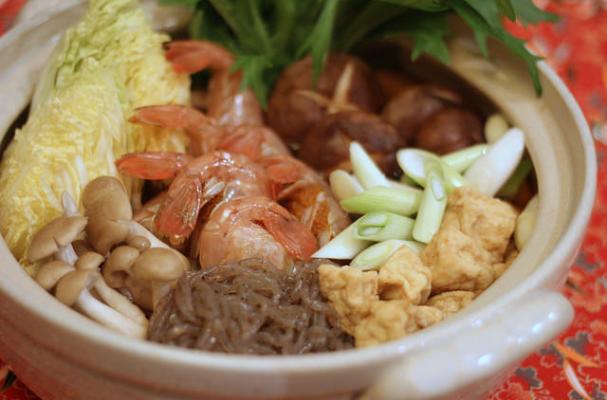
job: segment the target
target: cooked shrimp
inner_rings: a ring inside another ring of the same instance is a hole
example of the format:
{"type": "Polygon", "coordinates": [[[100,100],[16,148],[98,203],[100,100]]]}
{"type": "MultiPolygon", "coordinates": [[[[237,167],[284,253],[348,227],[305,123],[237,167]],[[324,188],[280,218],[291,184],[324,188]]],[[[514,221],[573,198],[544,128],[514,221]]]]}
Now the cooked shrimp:
{"type": "Polygon", "coordinates": [[[204,41],[190,41],[176,41],[169,44],[166,54],[167,59],[171,62],[175,71],[192,74],[208,68],[212,71],[213,75],[209,84],[208,99],[208,110],[209,116],[215,119],[220,125],[236,125],[249,124],[262,125],[263,117],[261,107],[254,94],[251,90],[241,90],[241,73],[229,71],[235,59],[231,53],[215,43],[204,41]]]}
{"type": "Polygon", "coordinates": [[[147,124],[172,129],[184,129],[190,139],[190,150],[193,155],[198,156],[217,150],[224,150],[229,152],[247,155],[253,160],[263,156],[282,154],[289,154],[287,147],[277,135],[270,129],[262,125],[223,126],[196,109],[179,105],[163,105],[161,106],[149,106],[136,109],[130,121],[134,123],[147,124]]]}
{"type": "MultiPolygon", "coordinates": [[[[200,211],[208,202],[221,194],[223,201],[246,196],[271,196],[271,188],[265,173],[262,168],[243,155],[233,154],[217,151],[194,159],[182,168],[171,184],[156,216],[155,221],[156,232],[169,238],[172,243],[179,244],[189,237],[197,224],[200,211]]],[[[134,153],[126,156],[117,161],[117,166],[120,172],[139,178],[154,179],[163,179],[167,174],[161,173],[153,177],[149,172],[150,160],[158,161],[156,155],[162,155],[166,157],[157,162],[165,164],[177,158],[174,153],[134,153]]]]}
{"type": "Polygon", "coordinates": [[[304,260],[309,258],[317,248],[317,242],[309,229],[300,222],[284,208],[266,197],[246,197],[225,202],[214,210],[200,234],[198,242],[199,261],[202,268],[241,260],[254,257],[260,258],[269,262],[278,268],[282,268],[288,265],[293,259],[304,260]]]}
{"type": "Polygon", "coordinates": [[[305,225],[309,228],[316,237],[320,246],[324,245],[349,225],[350,221],[349,217],[341,208],[333,196],[329,188],[320,175],[305,164],[287,155],[277,155],[261,159],[260,163],[265,166],[268,177],[272,182],[273,186],[274,197],[301,221],[305,225]]]}

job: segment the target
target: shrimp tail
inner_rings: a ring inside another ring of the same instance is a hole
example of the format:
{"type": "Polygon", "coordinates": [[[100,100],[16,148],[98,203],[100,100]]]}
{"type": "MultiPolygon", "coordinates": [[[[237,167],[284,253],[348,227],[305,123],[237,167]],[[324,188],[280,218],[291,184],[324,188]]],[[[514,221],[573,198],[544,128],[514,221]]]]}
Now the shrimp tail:
{"type": "Polygon", "coordinates": [[[175,72],[180,73],[192,74],[208,68],[214,70],[228,70],[234,61],[232,54],[227,50],[220,46],[214,43],[206,41],[184,40],[186,41],[176,41],[172,42],[167,45],[166,56],[167,60],[171,63],[175,72]]]}
{"type": "Polygon", "coordinates": [[[283,246],[289,255],[300,260],[308,260],[318,247],[317,240],[310,230],[304,224],[300,222],[291,214],[280,206],[275,205],[280,208],[279,213],[275,210],[265,210],[270,212],[264,213],[259,222],[274,238],[279,243],[283,246]]]}
{"type": "Polygon", "coordinates": [[[142,107],[135,109],[134,113],[129,120],[130,122],[155,126],[172,129],[180,129],[193,130],[209,123],[209,118],[201,112],[191,107],[180,105],[157,105],[142,107]]]}
{"type": "Polygon", "coordinates": [[[133,177],[150,180],[162,180],[174,178],[177,174],[192,159],[188,154],[169,152],[143,152],[139,153],[131,153],[124,156],[115,162],[119,171],[123,174],[133,177]]]}
{"type": "Polygon", "coordinates": [[[157,232],[165,236],[178,243],[183,241],[188,238],[195,228],[200,210],[204,206],[203,191],[203,185],[198,176],[181,176],[172,183],[165,199],[156,217],[155,224],[157,232]]]}

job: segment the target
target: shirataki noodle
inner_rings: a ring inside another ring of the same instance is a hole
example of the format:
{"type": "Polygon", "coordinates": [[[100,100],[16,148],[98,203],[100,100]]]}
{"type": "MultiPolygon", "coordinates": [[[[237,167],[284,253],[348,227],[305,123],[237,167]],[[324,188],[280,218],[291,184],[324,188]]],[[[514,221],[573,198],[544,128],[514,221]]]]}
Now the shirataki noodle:
{"type": "Polygon", "coordinates": [[[280,270],[258,259],[249,259],[185,274],[171,293],[165,297],[152,317],[149,333],[149,340],[183,347],[216,352],[269,355],[274,354],[297,354],[347,349],[353,347],[353,340],[339,328],[336,314],[321,296],[318,282],[317,263],[297,263],[285,270],[280,270]]]}

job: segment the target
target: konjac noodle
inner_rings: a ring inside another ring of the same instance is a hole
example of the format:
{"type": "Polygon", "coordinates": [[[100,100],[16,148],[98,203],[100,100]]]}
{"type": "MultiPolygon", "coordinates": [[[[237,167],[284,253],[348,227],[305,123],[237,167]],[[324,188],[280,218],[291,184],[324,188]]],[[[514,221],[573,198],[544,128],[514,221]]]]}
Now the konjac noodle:
{"type": "Polygon", "coordinates": [[[337,315],[320,293],[317,274],[318,263],[296,263],[286,270],[280,270],[258,259],[250,259],[185,274],[179,281],[175,289],[162,302],[152,317],[149,333],[149,340],[188,348],[218,352],[260,354],[297,354],[348,349],[353,347],[352,338],[342,332],[337,321],[337,315]]]}

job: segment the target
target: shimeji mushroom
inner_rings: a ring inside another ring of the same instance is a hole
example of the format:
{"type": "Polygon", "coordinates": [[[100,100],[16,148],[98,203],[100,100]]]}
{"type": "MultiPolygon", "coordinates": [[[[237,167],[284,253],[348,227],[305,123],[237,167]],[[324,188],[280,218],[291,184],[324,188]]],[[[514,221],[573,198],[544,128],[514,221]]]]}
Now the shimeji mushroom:
{"type": "Polygon", "coordinates": [[[71,244],[83,231],[87,221],[86,217],[76,216],[77,208],[71,196],[64,194],[63,198],[64,212],[70,215],[56,219],[36,234],[32,240],[32,247],[28,253],[30,259],[34,261],[54,255],[55,260],[44,265],[40,270],[36,279],[45,289],[49,290],[55,287],[55,294],[58,299],[68,306],[73,306],[81,312],[111,329],[131,337],[145,338],[147,330],[147,320],[142,311],[121,294],[106,285],[98,270],[104,258],[101,254],[90,252],[85,253],[79,258],[71,244]],[[91,294],[90,289],[94,289],[99,299],[91,294]]]}

